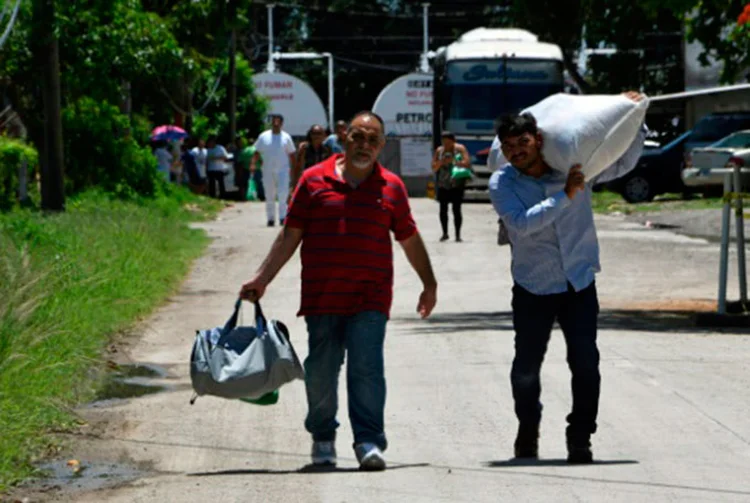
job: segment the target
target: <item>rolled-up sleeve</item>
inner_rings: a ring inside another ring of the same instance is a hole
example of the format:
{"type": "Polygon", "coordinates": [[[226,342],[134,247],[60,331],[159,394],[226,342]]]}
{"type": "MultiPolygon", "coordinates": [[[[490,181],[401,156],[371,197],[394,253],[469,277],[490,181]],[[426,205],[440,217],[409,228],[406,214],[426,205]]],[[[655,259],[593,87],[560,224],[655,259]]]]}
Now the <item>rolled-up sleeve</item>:
{"type": "Polygon", "coordinates": [[[570,205],[570,200],[564,191],[562,190],[543,200],[528,209],[514,192],[503,172],[496,172],[490,177],[489,190],[491,200],[496,211],[508,229],[520,235],[527,235],[542,229],[554,222],[564,209],[570,205]]]}

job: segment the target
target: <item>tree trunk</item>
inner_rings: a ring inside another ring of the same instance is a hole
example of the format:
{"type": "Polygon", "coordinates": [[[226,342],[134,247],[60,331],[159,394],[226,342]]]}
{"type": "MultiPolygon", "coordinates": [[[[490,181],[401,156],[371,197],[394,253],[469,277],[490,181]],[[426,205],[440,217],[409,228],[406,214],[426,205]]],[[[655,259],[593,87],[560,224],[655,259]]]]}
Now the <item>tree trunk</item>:
{"type": "Polygon", "coordinates": [[[229,16],[229,26],[231,31],[230,38],[229,65],[229,87],[228,91],[229,121],[229,142],[234,143],[236,135],[236,56],[236,52],[237,32],[236,28],[237,8],[236,0],[230,0],[228,12],[229,16]]]}
{"type": "Polygon", "coordinates": [[[65,202],[63,172],[63,144],[61,114],[61,96],[58,40],[54,33],[55,5],[55,0],[35,0],[35,16],[39,31],[38,60],[42,66],[42,89],[44,113],[44,135],[43,148],[40,156],[42,209],[48,211],[65,211],[65,202]]]}

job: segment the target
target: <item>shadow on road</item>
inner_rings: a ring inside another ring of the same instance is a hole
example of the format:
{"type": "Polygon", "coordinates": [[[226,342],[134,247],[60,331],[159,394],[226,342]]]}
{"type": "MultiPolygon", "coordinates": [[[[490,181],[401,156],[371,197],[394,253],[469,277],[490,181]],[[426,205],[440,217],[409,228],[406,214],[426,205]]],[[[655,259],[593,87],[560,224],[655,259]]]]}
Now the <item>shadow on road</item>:
{"type": "MultiPolygon", "coordinates": [[[[599,316],[599,330],[622,330],[671,333],[723,333],[750,334],[750,327],[733,327],[699,326],[696,322],[698,314],[694,311],[678,310],[609,309],[603,309],[599,316]]],[[[417,325],[412,318],[393,317],[392,322],[402,334],[434,334],[468,332],[497,331],[513,331],[512,313],[508,311],[498,312],[437,313],[417,325]]]]}
{"type": "Polygon", "coordinates": [[[499,460],[486,462],[484,466],[491,468],[524,467],[566,466],[580,466],[603,465],[622,465],[637,464],[640,462],[633,460],[601,460],[595,459],[590,465],[578,465],[568,463],[566,459],[520,459],[513,458],[506,460],[499,460]]]}
{"type": "MultiPolygon", "coordinates": [[[[355,467],[319,466],[308,464],[296,470],[249,469],[224,470],[212,472],[202,472],[186,474],[189,476],[197,477],[216,476],[239,475],[279,475],[302,474],[352,473],[360,472],[359,468],[355,467]]],[[[416,464],[402,464],[388,465],[387,471],[407,468],[428,467],[430,463],[418,463],[416,464]]],[[[367,473],[365,470],[361,473],[367,473]]]]}

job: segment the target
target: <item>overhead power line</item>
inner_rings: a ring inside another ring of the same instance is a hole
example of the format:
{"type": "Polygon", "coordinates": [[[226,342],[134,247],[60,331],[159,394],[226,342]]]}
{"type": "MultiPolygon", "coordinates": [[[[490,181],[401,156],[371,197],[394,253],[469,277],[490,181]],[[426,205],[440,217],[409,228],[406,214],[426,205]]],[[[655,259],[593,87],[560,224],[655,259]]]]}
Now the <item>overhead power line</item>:
{"type": "Polygon", "coordinates": [[[397,72],[409,71],[410,67],[406,65],[402,65],[398,66],[394,65],[383,65],[374,63],[370,63],[352,59],[342,57],[334,55],[334,60],[341,61],[360,66],[397,72]]]}

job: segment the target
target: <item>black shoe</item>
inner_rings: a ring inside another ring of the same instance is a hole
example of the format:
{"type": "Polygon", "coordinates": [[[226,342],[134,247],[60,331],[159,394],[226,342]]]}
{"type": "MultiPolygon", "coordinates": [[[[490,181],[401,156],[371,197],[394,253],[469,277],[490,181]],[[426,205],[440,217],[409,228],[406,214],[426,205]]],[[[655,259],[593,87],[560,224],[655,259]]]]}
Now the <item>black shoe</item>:
{"type": "Polygon", "coordinates": [[[458,235],[455,239],[456,242],[463,242],[461,238],[462,237],[458,237],[458,235]]]}
{"type": "Polygon", "coordinates": [[[440,239],[441,242],[447,241],[449,238],[450,237],[446,234],[444,234],[440,239]]]}
{"type": "Polygon", "coordinates": [[[514,445],[514,452],[515,458],[538,458],[538,447],[539,429],[538,425],[525,425],[521,424],[519,427],[517,436],[514,445]]]}
{"type": "Polygon", "coordinates": [[[567,445],[568,455],[567,462],[571,464],[589,464],[593,463],[593,456],[591,448],[590,437],[587,435],[582,435],[580,436],[568,436],[567,441],[567,445]]]}
{"type": "Polygon", "coordinates": [[[274,227],[275,223],[273,220],[271,220],[267,222],[267,226],[270,227],[274,227]]]}

